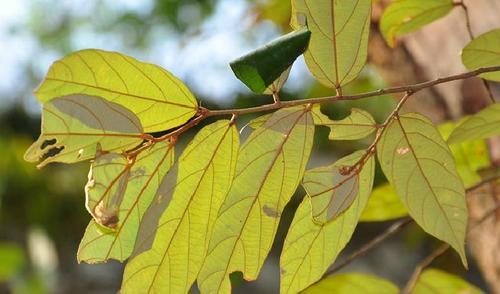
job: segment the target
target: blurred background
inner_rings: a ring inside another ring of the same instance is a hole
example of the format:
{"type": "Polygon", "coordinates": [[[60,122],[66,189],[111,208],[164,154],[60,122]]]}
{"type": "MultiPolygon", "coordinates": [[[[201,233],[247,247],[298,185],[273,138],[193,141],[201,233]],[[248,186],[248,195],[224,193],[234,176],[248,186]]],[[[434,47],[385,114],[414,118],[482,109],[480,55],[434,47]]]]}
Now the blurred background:
{"type": "MultiPolygon", "coordinates": [[[[0,0],[0,152],[0,293],[116,293],[121,283],[122,265],[116,262],[100,265],[76,264],[76,250],[90,217],[84,207],[84,186],[87,179],[89,162],[71,165],[53,164],[40,170],[22,160],[24,151],[39,134],[41,107],[32,94],[33,89],[39,84],[52,62],[73,51],[86,48],[98,48],[122,52],[144,61],[155,63],[168,69],[186,83],[204,107],[213,108],[245,107],[273,102],[269,96],[254,96],[233,75],[228,65],[230,61],[289,30],[290,6],[289,0],[49,0],[0,0]]],[[[386,1],[374,1],[373,22],[369,50],[369,62],[359,79],[344,89],[344,93],[352,94],[394,85],[413,83],[463,71],[459,57],[460,49],[468,42],[462,12],[455,11],[445,18],[402,40],[395,49],[389,49],[379,35],[377,23],[386,1]],[[435,42],[446,37],[446,42],[435,42]]],[[[402,285],[409,277],[415,265],[439,243],[414,226],[404,231],[343,270],[373,273],[402,285]]],[[[422,92],[408,106],[408,110],[419,110],[437,122],[458,118],[465,113],[474,113],[488,102],[480,80],[471,79],[422,92]]],[[[257,282],[244,282],[239,274],[231,275],[236,293],[277,293],[279,284],[279,253],[289,224],[304,193],[300,188],[284,213],[273,249],[257,282]]],[[[338,158],[369,145],[370,140],[351,142],[328,142],[328,130],[319,127],[310,167],[330,164],[338,158]]],[[[329,95],[335,93],[317,84],[309,74],[303,60],[299,59],[295,64],[282,96],[284,100],[329,95]]],[[[398,97],[387,96],[349,103],[344,102],[326,106],[322,109],[332,118],[339,119],[345,117],[353,106],[369,110],[380,123],[392,109],[398,97]]],[[[470,0],[474,31],[478,34],[499,26],[500,4],[495,0],[470,0]]],[[[471,271],[461,269],[457,256],[452,252],[439,259],[436,265],[464,277],[479,287],[486,289],[486,284],[471,258],[471,271]]],[[[391,222],[360,224],[345,253],[351,252],[389,226],[391,222]]],[[[385,182],[379,170],[376,179],[377,186],[385,182]]],[[[245,116],[237,123],[242,127],[252,116],[245,116]]],[[[185,135],[184,142],[193,136],[194,131],[185,135]]],[[[493,90],[497,92],[498,86],[492,84],[493,90]]]]}

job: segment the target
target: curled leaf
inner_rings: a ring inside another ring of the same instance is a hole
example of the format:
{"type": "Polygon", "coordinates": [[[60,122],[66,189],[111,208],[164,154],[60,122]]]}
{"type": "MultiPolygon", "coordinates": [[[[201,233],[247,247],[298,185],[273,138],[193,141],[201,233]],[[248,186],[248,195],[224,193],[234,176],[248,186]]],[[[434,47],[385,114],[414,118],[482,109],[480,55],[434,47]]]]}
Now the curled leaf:
{"type": "Polygon", "coordinates": [[[135,160],[131,162],[122,155],[109,153],[97,157],[91,168],[88,183],[86,187],[87,208],[94,218],[88,225],[79,247],[77,256],[79,262],[95,263],[102,262],[112,259],[123,261],[131,255],[135,246],[139,226],[147,209],[155,197],[162,179],[173,164],[174,156],[173,146],[167,142],[158,142],[151,148],[140,153],[135,160]]]}

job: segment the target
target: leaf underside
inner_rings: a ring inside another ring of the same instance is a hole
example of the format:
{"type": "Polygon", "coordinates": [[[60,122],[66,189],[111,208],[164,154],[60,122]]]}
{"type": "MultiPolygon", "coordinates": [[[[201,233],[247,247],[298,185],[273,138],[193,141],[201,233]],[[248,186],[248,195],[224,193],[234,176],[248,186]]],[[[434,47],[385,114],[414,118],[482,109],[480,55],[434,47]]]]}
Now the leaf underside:
{"type": "Polygon", "coordinates": [[[162,68],[152,64],[141,62],[129,56],[123,54],[95,49],[87,49],[75,52],[53,63],[41,85],[35,90],[35,94],[40,102],[45,103],[58,97],[80,94],[91,96],[97,96],[120,105],[134,113],[139,119],[145,132],[155,132],[170,129],[181,125],[195,115],[198,108],[197,101],[186,86],[169,72],[162,68]]]}
{"type": "MultiPolygon", "coordinates": [[[[340,252],[345,246],[351,237],[367,202],[371,191],[375,165],[373,157],[370,157],[366,162],[360,174],[360,184],[358,194],[349,208],[332,221],[320,225],[311,218],[312,210],[310,196],[305,197],[296,212],[285,241],[280,260],[280,293],[297,293],[320,279],[325,272],[335,260],[340,252]]],[[[343,166],[355,164],[365,151],[359,151],[336,162],[330,169],[334,170],[334,166],[343,166]]]]}
{"type": "Polygon", "coordinates": [[[177,179],[175,187],[170,187],[174,192],[170,204],[159,220],[155,238],[151,249],[140,254],[126,265],[121,293],[187,293],[195,280],[204,259],[214,222],[218,211],[230,187],[235,170],[236,161],[238,156],[239,140],[236,128],[230,121],[221,120],[203,128],[190,143],[184,151],[179,160],[177,179]]]}
{"type": "Polygon", "coordinates": [[[309,107],[294,107],[282,109],[276,112],[261,126],[252,133],[240,150],[234,180],[229,193],[218,214],[208,248],[208,253],[198,278],[198,285],[201,293],[231,293],[229,274],[236,271],[241,271],[247,281],[256,279],[273,242],[283,209],[290,199],[298,185],[304,172],[310,153],[313,141],[314,127],[309,107]]]}
{"type": "Polygon", "coordinates": [[[353,108],[349,116],[341,120],[332,120],[322,113],[319,106],[314,106],[312,112],[315,125],[325,126],[330,128],[329,140],[356,140],[364,138],[368,136],[377,130],[377,125],[371,114],[361,109],[353,108]]]}
{"type": "Polygon", "coordinates": [[[417,294],[437,293],[444,294],[455,294],[459,293],[476,294],[480,294],[484,292],[474,286],[470,284],[466,281],[456,276],[437,269],[428,269],[423,271],[416,283],[414,289],[412,293],[417,294]]]}
{"type": "Polygon", "coordinates": [[[453,157],[449,148],[431,122],[422,115],[412,113],[402,115],[392,120],[386,128],[377,146],[378,156],[384,173],[408,209],[409,213],[426,232],[448,243],[460,254],[463,264],[467,266],[464,248],[464,243],[468,217],[463,183],[457,173],[453,157]]]}
{"type": "Polygon", "coordinates": [[[500,135],[500,103],[497,103],[490,105],[476,114],[471,116],[463,121],[451,134],[448,139],[448,143],[451,144],[461,143],[466,141],[470,141],[492,137],[496,135],[500,135]]]}
{"type": "Polygon", "coordinates": [[[452,0],[428,0],[424,1],[420,0],[402,0],[394,2],[385,9],[380,21],[380,30],[382,34],[389,46],[394,47],[396,39],[396,37],[415,31],[424,26],[446,15],[454,8],[454,4],[452,0]]]}
{"type": "Polygon", "coordinates": [[[79,262],[95,263],[102,262],[112,259],[123,261],[132,254],[136,241],[138,229],[146,210],[153,200],[162,179],[172,166],[174,159],[174,148],[169,142],[158,142],[151,148],[140,153],[134,161],[130,161],[122,155],[111,153],[99,155],[93,163],[89,175],[89,180],[85,188],[86,192],[86,207],[94,218],[89,224],[79,246],[77,257],[79,262]]]}
{"type": "Polygon", "coordinates": [[[45,103],[43,107],[41,134],[37,141],[33,143],[25,153],[25,160],[32,162],[39,162],[39,168],[51,162],[57,162],[72,163],[93,158],[98,150],[118,153],[129,150],[143,142],[143,129],[136,115],[129,110],[118,104],[107,101],[99,97],[82,95],[71,95],[53,99],[45,103]]]}
{"type": "Polygon", "coordinates": [[[301,293],[308,294],[322,294],[326,293],[341,294],[378,294],[382,293],[387,294],[395,294],[399,293],[398,287],[392,283],[388,281],[375,276],[362,273],[346,273],[342,274],[338,274],[327,277],[316,284],[308,288],[301,293]]]}
{"type": "Polygon", "coordinates": [[[371,0],[292,0],[292,12],[291,25],[295,30],[305,26],[311,31],[311,39],[305,55],[306,64],[313,75],[319,82],[328,87],[337,89],[356,78],[366,62],[371,10],[371,0]]]}
{"type": "MultiPolygon", "coordinates": [[[[462,61],[468,70],[474,70],[483,67],[500,66],[500,29],[495,29],[479,36],[470,42],[462,51],[462,61]]],[[[480,77],[490,80],[500,82],[500,71],[481,74],[480,77]]]]}

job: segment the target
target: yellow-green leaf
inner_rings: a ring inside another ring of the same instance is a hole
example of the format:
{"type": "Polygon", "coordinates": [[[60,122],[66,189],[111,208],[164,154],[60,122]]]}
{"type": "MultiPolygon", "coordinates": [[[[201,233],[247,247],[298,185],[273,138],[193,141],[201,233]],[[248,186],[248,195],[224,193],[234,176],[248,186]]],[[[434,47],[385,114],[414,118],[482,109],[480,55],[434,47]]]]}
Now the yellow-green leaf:
{"type": "Polygon", "coordinates": [[[380,29],[385,39],[389,46],[394,47],[396,37],[403,35],[416,30],[448,14],[453,9],[454,5],[453,0],[398,0],[400,1],[395,1],[387,7],[380,21],[380,29]]]}
{"type": "Polygon", "coordinates": [[[327,277],[316,284],[311,286],[301,293],[308,294],[363,294],[398,294],[399,290],[398,287],[389,281],[368,274],[360,273],[347,273],[343,274],[339,274],[327,277]]]}
{"type": "Polygon", "coordinates": [[[349,116],[341,120],[335,121],[330,119],[322,113],[319,106],[314,106],[312,112],[315,124],[329,127],[330,129],[329,140],[356,140],[361,139],[373,133],[377,129],[377,125],[371,114],[361,109],[353,108],[349,116]]]}
{"type": "Polygon", "coordinates": [[[41,134],[37,141],[31,145],[25,154],[25,160],[32,162],[40,161],[39,168],[51,162],[57,162],[72,163],[93,158],[98,150],[119,153],[135,147],[143,141],[143,129],[136,115],[129,110],[120,105],[95,96],[77,95],[71,95],[53,99],[43,105],[41,134]]]}
{"type": "Polygon", "coordinates": [[[456,276],[437,269],[426,269],[420,276],[416,284],[412,294],[425,294],[429,293],[452,294],[480,294],[484,292],[460,278],[456,276]]]}
{"type": "Polygon", "coordinates": [[[202,293],[230,293],[231,289],[229,274],[236,271],[242,271],[245,280],[252,280],[256,279],[273,242],[283,209],[295,191],[301,179],[312,148],[314,129],[310,108],[301,106],[283,109],[276,112],[260,127],[253,132],[240,150],[240,155],[237,163],[235,177],[228,196],[219,211],[205,261],[198,277],[198,285],[202,293]]]}
{"type": "Polygon", "coordinates": [[[81,94],[100,97],[123,106],[136,114],[146,132],[154,132],[169,129],[181,125],[195,115],[197,111],[197,101],[186,86],[169,72],[162,68],[152,64],[141,62],[129,56],[123,54],[94,49],[88,49],[75,52],[53,63],[44,80],[35,93],[40,102],[45,103],[55,98],[68,95],[81,94]]]}
{"type": "Polygon", "coordinates": [[[371,0],[292,0],[292,11],[291,24],[294,29],[298,29],[306,25],[312,34],[308,49],[305,54],[305,61],[310,71],[317,80],[328,87],[337,89],[356,78],[366,62],[371,10],[371,0]]]}
{"type": "Polygon", "coordinates": [[[482,110],[476,114],[471,116],[465,120],[454,130],[448,139],[448,143],[452,144],[475,140],[479,139],[483,139],[497,135],[500,135],[500,103],[495,103],[482,110]]]}
{"type": "Polygon", "coordinates": [[[219,209],[229,190],[234,174],[238,155],[239,141],[238,134],[235,126],[229,120],[221,120],[203,128],[190,143],[186,148],[180,158],[176,185],[172,200],[160,219],[157,232],[151,249],[140,254],[132,259],[126,266],[121,293],[187,293],[195,280],[203,262],[214,223],[219,209]]]}
{"type": "Polygon", "coordinates": [[[109,153],[98,156],[92,166],[89,175],[89,180],[86,186],[87,207],[95,219],[90,222],[80,244],[77,257],[79,262],[95,263],[102,262],[112,259],[123,261],[131,255],[135,245],[138,228],[146,210],[152,202],[161,180],[170,168],[174,160],[174,152],[173,147],[170,143],[158,142],[151,149],[147,149],[140,153],[134,161],[130,161],[122,155],[109,153]]]}
{"type": "Polygon", "coordinates": [[[462,182],[456,171],[455,163],[450,150],[435,127],[426,117],[413,113],[399,116],[390,121],[377,146],[378,155],[383,171],[408,209],[409,213],[426,232],[448,243],[460,254],[463,264],[467,265],[464,248],[464,244],[468,215],[465,199],[465,190],[462,182]]]}
{"type": "MultiPolygon", "coordinates": [[[[350,239],[352,235],[370,195],[371,187],[367,181],[365,185],[360,185],[358,195],[350,207],[342,214],[331,222],[321,225],[314,221],[311,217],[312,209],[309,197],[305,197],[296,212],[285,241],[280,261],[280,293],[296,293],[304,289],[321,278],[324,273],[334,261],[350,239]]],[[[338,161],[335,165],[351,165],[356,163],[364,152],[360,151],[338,161]]],[[[374,160],[371,156],[364,165],[363,173],[373,175],[375,166],[374,160]]]]}
{"type": "MultiPolygon", "coordinates": [[[[462,51],[462,63],[470,70],[474,70],[483,67],[496,66],[500,66],[500,29],[495,29],[479,36],[470,42],[462,51]]],[[[494,81],[500,81],[500,71],[481,74],[480,77],[494,81]]]]}
{"type": "Polygon", "coordinates": [[[392,186],[388,184],[385,184],[374,189],[362,214],[360,220],[364,222],[385,221],[394,219],[406,216],[408,213],[408,211],[394,190],[392,186]]]}
{"type": "MultiPolygon", "coordinates": [[[[465,188],[471,187],[479,183],[482,179],[478,172],[480,169],[488,167],[492,165],[489,155],[488,147],[485,140],[480,139],[478,140],[474,140],[451,145],[450,148],[454,157],[457,171],[464,183],[465,188]]],[[[451,134],[462,123],[448,122],[438,126],[438,129],[445,140],[447,140],[451,134]]],[[[466,117],[462,122],[467,119],[466,117]]]]}
{"type": "Polygon", "coordinates": [[[351,163],[345,163],[345,159],[337,162],[329,166],[316,168],[306,171],[303,181],[303,186],[311,201],[312,209],[312,216],[315,221],[322,224],[334,220],[348,208],[359,195],[361,188],[372,187],[374,174],[369,168],[359,171],[353,170],[348,174],[344,171],[351,166],[351,163]]]}

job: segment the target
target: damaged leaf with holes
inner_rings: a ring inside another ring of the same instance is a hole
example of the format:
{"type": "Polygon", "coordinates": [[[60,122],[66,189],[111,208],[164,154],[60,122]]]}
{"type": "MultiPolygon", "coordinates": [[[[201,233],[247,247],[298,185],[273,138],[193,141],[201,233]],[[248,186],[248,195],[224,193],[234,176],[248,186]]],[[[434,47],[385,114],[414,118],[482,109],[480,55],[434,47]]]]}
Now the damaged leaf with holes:
{"type": "Polygon", "coordinates": [[[93,263],[104,262],[110,259],[123,261],[131,255],[135,247],[138,230],[145,213],[158,191],[162,179],[172,166],[174,159],[174,147],[168,142],[157,142],[154,146],[140,153],[134,160],[119,154],[112,153],[100,154],[92,164],[88,182],[85,188],[86,194],[86,206],[93,218],[88,225],[79,247],[77,256],[79,262],[93,263]]]}
{"type": "Polygon", "coordinates": [[[95,96],[77,95],[71,95],[52,99],[43,105],[41,134],[37,141],[33,143],[25,153],[25,160],[32,162],[39,162],[39,168],[51,162],[72,163],[93,158],[98,151],[121,153],[131,149],[140,144],[145,136],[141,123],[135,114],[120,105],[95,96]]]}

